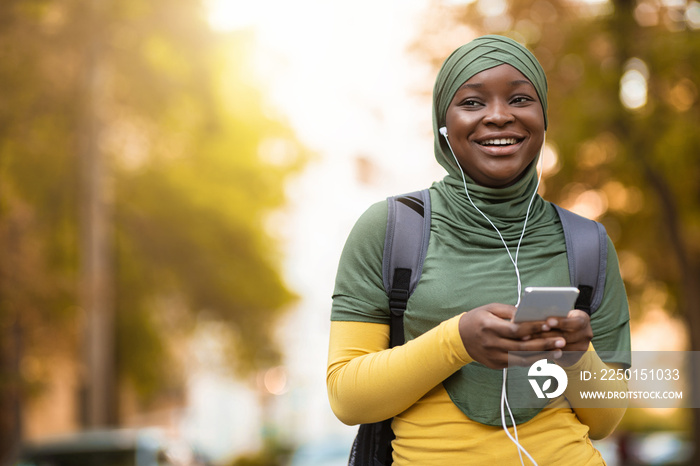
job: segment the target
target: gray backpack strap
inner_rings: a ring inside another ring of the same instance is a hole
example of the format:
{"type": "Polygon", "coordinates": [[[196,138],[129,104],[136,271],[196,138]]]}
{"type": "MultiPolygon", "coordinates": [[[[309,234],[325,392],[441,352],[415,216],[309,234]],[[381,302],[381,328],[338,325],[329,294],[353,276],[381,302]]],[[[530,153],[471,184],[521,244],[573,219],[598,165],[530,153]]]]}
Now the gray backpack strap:
{"type": "Polygon", "coordinates": [[[607,234],[603,225],[598,222],[582,217],[553,203],[561,221],[565,237],[571,285],[579,288],[580,292],[575,308],[586,311],[589,315],[593,314],[601,304],[603,296],[606,276],[607,256],[607,234]]]}
{"type": "Polygon", "coordinates": [[[429,190],[424,190],[388,198],[388,213],[383,260],[383,278],[384,286],[388,294],[391,314],[391,347],[396,346],[404,343],[403,320],[403,314],[406,308],[408,299],[413,292],[420,278],[429,242],[431,213],[429,190]]]}

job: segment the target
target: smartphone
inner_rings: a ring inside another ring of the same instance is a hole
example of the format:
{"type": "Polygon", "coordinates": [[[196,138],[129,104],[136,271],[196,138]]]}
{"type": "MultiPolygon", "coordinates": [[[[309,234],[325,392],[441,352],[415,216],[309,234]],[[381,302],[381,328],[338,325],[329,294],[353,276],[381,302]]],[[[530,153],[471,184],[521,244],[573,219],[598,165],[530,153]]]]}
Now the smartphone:
{"type": "Polygon", "coordinates": [[[524,291],[512,322],[520,322],[546,320],[549,317],[566,317],[569,311],[573,309],[574,305],[579,293],[578,289],[574,287],[526,287],[524,291]]]}

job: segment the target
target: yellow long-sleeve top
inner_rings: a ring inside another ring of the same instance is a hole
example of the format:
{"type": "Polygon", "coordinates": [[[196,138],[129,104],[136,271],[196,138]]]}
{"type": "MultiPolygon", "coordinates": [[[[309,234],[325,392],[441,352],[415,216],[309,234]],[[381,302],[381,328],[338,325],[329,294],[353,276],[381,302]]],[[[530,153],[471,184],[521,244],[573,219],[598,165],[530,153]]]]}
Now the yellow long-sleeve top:
{"type": "MultiPolygon", "coordinates": [[[[464,365],[472,361],[461,340],[458,315],[403,345],[389,349],[389,325],[373,323],[336,321],[331,324],[327,385],[332,409],[338,418],[346,424],[372,423],[394,416],[392,427],[396,435],[393,445],[394,465],[448,465],[519,464],[518,450],[501,427],[484,425],[470,419],[452,402],[441,382],[464,365]]],[[[539,465],[596,465],[605,464],[599,452],[592,446],[590,439],[603,438],[613,431],[624,413],[625,408],[572,408],[566,399],[560,398],[529,421],[517,426],[518,440],[539,465]]],[[[608,367],[597,357],[582,359],[566,371],[573,373],[583,370],[599,371],[608,367]]],[[[565,397],[576,397],[582,387],[576,377],[570,377],[565,397]]],[[[619,381],[614,388],[606,384],[605,389],[626,390],[626,382],[619,381]]],[[[588,381],[585,390],[596,389],[588,381]]]]}

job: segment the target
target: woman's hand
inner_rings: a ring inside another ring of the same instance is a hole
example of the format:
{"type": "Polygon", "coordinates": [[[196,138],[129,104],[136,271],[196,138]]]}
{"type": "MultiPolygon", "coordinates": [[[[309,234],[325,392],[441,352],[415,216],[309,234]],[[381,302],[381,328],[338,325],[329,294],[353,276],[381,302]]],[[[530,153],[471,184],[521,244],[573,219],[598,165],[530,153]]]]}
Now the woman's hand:
{"type": "Polygon", "coordinates": [[[561,348],[564,353],[558,360],[559,364],[566,367],[575,364],[588,349],[593,336],[592,329],[590,323],[590,317],[586,312],[579,310],[573,310],[568,313],[567,318],[560,318],[552,317],[548,318],[545,324],[547,330],[532,336],[532,338],[549,338],[560,336],[565,339],[566,345],[561,348]]]}
{"type": "MultiPolygon", "coordinates": [[[[511,357],[511,364],[529,365],[542,358],[556,358],[561,356],[561,351],[568,343],[566,335],[582,339],[580,319],[568,323],[569,317],[546,323],[542,321],[515,323],[510,321],[517,309],[511,305],[492,303],[472,310],[462,315],[459,324],[460,335],[467,351],[472,359],[494,369],[506,368],[509,363],[508,352],[534,352],[538,353],[527,357],[522,356],[515,358],[511,357]]],[[[578,342],[576,348],[583,344],[578,342]]]]}

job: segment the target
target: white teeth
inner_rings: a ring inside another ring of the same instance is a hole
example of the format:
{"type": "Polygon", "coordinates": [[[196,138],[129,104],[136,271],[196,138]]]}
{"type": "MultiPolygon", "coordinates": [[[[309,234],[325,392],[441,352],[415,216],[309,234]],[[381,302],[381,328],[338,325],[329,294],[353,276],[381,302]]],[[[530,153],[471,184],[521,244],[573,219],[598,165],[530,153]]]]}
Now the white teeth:
{"type": "Polygon", "coordinates": [[[511,145],[516,143],[518,141],[514,138],[501,138],[499,139],[493,139],[484,141],[480,144],[485,145],[511,145]]]}

